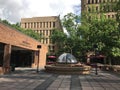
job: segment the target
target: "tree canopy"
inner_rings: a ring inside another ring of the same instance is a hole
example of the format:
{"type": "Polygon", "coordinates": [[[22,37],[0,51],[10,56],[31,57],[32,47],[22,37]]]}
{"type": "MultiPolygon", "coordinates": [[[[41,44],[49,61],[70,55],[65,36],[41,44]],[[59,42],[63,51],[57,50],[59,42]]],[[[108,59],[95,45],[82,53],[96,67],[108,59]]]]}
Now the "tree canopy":
{"type": "Polygon", "coordinates": [[[74,55],[79,58],[80,57],[84,55],[87,51],[93,51],[94,49],[93,45],[97,45],[97,49],[99,52],[100,53],[105,55],[106,56],[115,57],[120,56],[120,51],[119,47],[120,41],[119,37],[118,22],[114,19],[107,19],[103,16],[101,14],[101,18],[96,18],[96,16],[93,16],[92,20],[85,19],[90,15],[85,15],[81,18],[79,18],[81,17],[74,14],[70,13],[66,15],[65,15],[62,21],[64,27],[67,32],[68,35],[67,35],[59,30],[54,33],[52,38],[54,37],[55,40],[54,41],[58,43],[61,47],[63,52],[69,52],[73,54],[74,55]],[[82,23],[75,22],[79,20],[82,23]],[[55,38],[56,37],[58,38],[55,38]]]}

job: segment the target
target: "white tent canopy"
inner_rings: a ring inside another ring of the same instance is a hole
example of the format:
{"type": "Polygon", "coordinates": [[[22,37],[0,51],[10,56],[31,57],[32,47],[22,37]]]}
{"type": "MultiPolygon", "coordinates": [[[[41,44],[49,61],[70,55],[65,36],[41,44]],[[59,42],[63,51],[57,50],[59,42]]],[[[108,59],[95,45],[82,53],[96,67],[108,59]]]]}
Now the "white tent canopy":
{"type": "Polygon", "coordinates": [[[57,63],[65,63],[72,64],[77,63],[77,60],[76,59],[72,54],[68,53],[65,53],[61,54],[58,58],[57,63]]]}

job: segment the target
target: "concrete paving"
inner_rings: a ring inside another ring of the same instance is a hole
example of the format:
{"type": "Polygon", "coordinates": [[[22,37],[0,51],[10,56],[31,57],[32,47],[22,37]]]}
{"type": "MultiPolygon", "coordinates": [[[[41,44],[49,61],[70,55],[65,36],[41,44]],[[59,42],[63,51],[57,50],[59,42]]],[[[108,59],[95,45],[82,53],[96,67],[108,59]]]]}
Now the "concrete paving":
{"type": "Polygon", "coordinates": [[[11,74],[1,75],[0,76],[0,90],[120,90],[120,75],[119,75],[112,73],[104,72],[99,70],[98,73],[98,75],[95,75],[95,71],[93,70],[92,70],[90,75],[63,75],[47,73],[41,70],[37,74],[35,69],[27,68],[19,68],[14,72],[9,73],[11,74]]]}

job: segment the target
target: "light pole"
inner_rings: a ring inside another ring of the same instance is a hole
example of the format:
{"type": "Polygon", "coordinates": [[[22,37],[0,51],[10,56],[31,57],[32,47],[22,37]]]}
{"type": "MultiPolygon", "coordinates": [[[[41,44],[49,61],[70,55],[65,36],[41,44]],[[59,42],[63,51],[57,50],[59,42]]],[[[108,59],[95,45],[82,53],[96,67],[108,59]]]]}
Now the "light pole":
{"type": "Polygon", "coordinates": [[[37,51],[38,55],[38,59],[37,66],[37,71],[36,71],[38,74],[39,70],[39,58],[41,45],[37,45],[38,53],[37,51]]]}
{"type": "MultiPolygon", "coordinates": [[[[94,47],[95,59],[96,60],[96,48],[98,48],[98,47],[95,43],[94,46],[92,47],[94,47]]],[[[95,74],[98,75],[97,67],[97,63],[96,61],[95,69],[95,74]]]]}

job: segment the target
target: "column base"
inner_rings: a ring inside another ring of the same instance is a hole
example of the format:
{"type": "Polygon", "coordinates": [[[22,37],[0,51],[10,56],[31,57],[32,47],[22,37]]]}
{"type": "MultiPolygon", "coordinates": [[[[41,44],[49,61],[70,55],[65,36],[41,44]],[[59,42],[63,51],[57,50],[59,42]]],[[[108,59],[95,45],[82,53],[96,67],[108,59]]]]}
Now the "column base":
{"type": "Polygon", "coordinates": [[[5,74],[10,73],[11,69],[10,67],[2,67],[3,69],[3,74],[5,74]]]}

